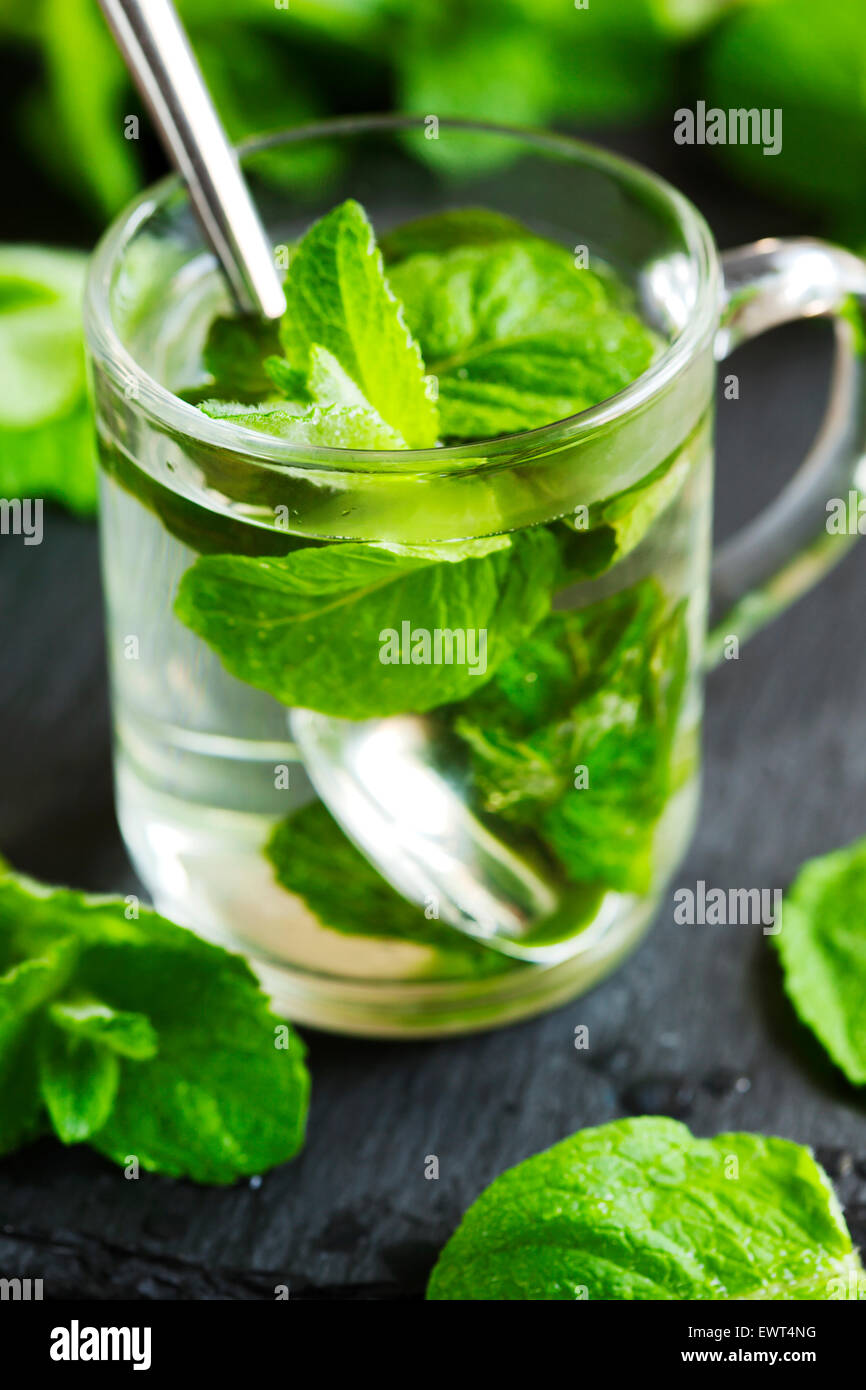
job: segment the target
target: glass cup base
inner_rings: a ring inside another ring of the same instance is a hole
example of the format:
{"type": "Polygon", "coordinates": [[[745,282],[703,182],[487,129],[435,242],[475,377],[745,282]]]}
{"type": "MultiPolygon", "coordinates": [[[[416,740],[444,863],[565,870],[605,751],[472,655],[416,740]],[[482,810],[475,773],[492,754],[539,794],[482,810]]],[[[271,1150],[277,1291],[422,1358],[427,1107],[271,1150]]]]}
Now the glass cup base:
{"type": "MultiPolygon", "coordinates": [[[[584,993],[610,973],[641,940],[659,908],[659,898],[637,900],[632,912],[619,916],[604,933],[570,959],[554,966],[523,966],[508,973],[483,979],[431,981],[349,980],[278,966],[245,953],[278,1015],[298,1024],[333,1033],[386,1039],[427,1038],[487,1031],[551,1010],[584,993]]],[[[231,946],[221,935],[216,944],[231,946]]]]}

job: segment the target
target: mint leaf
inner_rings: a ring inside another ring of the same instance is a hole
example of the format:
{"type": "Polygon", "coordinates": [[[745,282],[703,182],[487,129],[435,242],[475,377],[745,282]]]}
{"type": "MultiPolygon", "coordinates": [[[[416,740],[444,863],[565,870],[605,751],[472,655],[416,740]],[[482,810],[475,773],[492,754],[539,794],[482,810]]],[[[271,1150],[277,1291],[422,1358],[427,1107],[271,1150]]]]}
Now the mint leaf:
{"type": "Polygon", "coordinates": [[[429,370],[441,369],[453,358],[461,359],[521,338],[551,331],[570,332],[608,307],[608,291],[602,279],[589,269],[576,269],[566,248],[524,235],[520,240],[499,242],[488,245],[460,245],[445,253],[417,253],[389,268],[390,283],[403,304],[408,322],[418,339],[429,370]]]}
{"type": "Polygon", "coordinates": [[[281,336],[286,356],[293,365],[304,366],[314,345],[318,345],[332,354],[386,423],[398,432],[412,449],[434,446],[439,429],[436,408],[429,394],[420,352],[405,323],[403,313],[385,277],[381,254],[376,245],[373,230],[361,206],[348,200],[323,217],[310,228],[292,257],[286,283],[287,310],[281,324],[281,336]]]}
{"type": "Polygon", "coordinates": [[[447,438],[468,439],[511,433],[544,425],[592,406],[621,390],[645,370],[657,352],[656,340],[639,319],[614,303],[608,283],[591,269],[576,268],[566,250],[536,238],[487,246],[462,246],[440,255],[421,253],[401,261],[389,271],[393,288],[403,302],[408,323],[419,342],[429,371],[437,378],[442,435],[447,438]]]}
{"type": "Polygon", "coordinates": [[[37,1019],[26,1016],[18,1020],[15,1028],[8,1027],[0,1051],[0,1156],[13,1152],[45,1132],[48,1126],[39,1086],[38,1053],[39,1024],[37,1019]]]}
{"type": "MultiPolygon", "coordinates": [[[[323,408],[318,417],[323,429],[323,441],[349,447],[406,448],[405,442],[400,435],[383,421],[354,381],[330,352],[316,344],[310,349],[308,368],[305,373],[292,366],[286,358],[271,356],[264,361],[264,368],[271,381],[289,398],[294,398],[295,404],[286,408],[293,412],[304,408],[304,402],[323,408]]],[[[315,412],[308,408],[305,418],[315,418],[315,412]]]]}
{"type": "Polygon", "coordinates": [[[513,536],[510,545],[474,558],[446,561],[355,543],[298,550],[284,558],[258,559],[236,556],[203,556],[183,575],[174,609],[181,620],[215,649],[231,674],[275,696],[283,703],[355,720],[408,711],[423,711],[466,695],[488,677],[546,614],[557,562],[557,545],[548,531],[538,529],[513,536]],[[484,671],[479,661],[448,664],[433,661],[433,634],[458,631],[485,634],[484,671]],[[400,661],[382,663],[397,641],[400,661]],[[425,634],[430,647],[424,661],[423,641],[416,645],[415,633],[425,634]]]}
{"type": "Polygon", "coordinates": [[[323,926],[343,934],[409,942],[429,947],[437,953],[430,971],[438,978],[495,974],[512,967],[502,956],[432,920],[398,894],[374,869],[367,858],[348,840],[322,803],[314,801],[276,825],[265,850],[280,886],[301,897],[323,926]]]}
{"type": "Polygon", "coordinates": [[[79,404],[68,414],[25,429],[5,429],[0,422],[0,495],[6,499],[29,498],[56,501],[80,517],[94,516],[97,504],[97,475],[93,419],[87,399],[82,395],[79,404]]]}
{"type": "MultiPolygon", "coordinates": [[[[627,122],[648,120],[653,112],[660,112],[676,86],[673,49],[662,33],[664,0],[634,0],[627,6],[618,5],[590,6],[581,16],[580,32],[551,33],[548,75],[557,114],[578,126],[605,121],[627,122]]],[[[560,23],[565,12],[553,2],[560,23]]]]}
{"type": "Polygon", "coordinates": [[[96,498],[93,427],[86,398],[81,306],[86,257],[78,252],[51,251],[31,246],[0,247],[0,494],[8,499],[30,497],[55,499],[84,514],[93,511],[96,498]]]}
{"type": "Polygon", "coordinates": [[[780,957],[786,990],[800,1018],[812,1030],[835,1063],[855,1086],[866,1084],[866,1018],[863,1007],[863,980],[866,957],[866,840],[860,840],[845,848],[807,862],[801,869],[783,904],[781,930],[771,938],[780,957]]]}
{"type": "Polygon", "coordinates": [[[632,552],[644,538],[684,487],[696,458],[694,443],[704,443],[703,429],[699,428],[688,442],[632,487],[590,507],[586,527],[579,527],[568,518],[560,523],[564,539],[561,583],[565,584],[597,576],[632,552]]]}
{"type": "Polygon", "coordinates": [[[207,415],[268,434],[294,444],[352,449],[400,449],[406,447],[400,435],[382,420],[378,413],[371,408],[337,405],[323,406],[271,401],[257,405],[244,406],[241,402],[205,401],[198,407],[207,415]]]}
{"type": "Polygon", "coordinates": [[[675,783],[671,755],[689,662],[682,606],[671,610],[660,587],[648,580],[586,608],[549,616],[479,692],[453,711],[455,733],[469,746],[474,793],[481,809],[537,836],[575,883],[599,883],[622,892],[646,892],[652,882],[655,826],[675,783]],[[574,785],[577,767],[586,769],[588,785],[574,785]]]}
{"type": "MultiPolygon", "coordinates": [[[[587,767],[590,785],[582,789],[570,787],[566,795],[544,815],[543,830],[571,877],[578,881],[598,879],[623,892],[647,892],[653,883],[655,826],[676,783],[670,757],[689,666],[684,604],[669,612],[662,598],[648,581],[635,595],[637,601],[600,681],[573,708],[574,764],[587,767]]],[[[616,615],[616,603],[607,600],[607,611],[616,615]]]]}
{"type": "Polygon", "coordinates": [[[314,402],[321,405],[336,404],[370,409],[370,403],[352,378],[328,349],[314,344],[310,350],[307,388],[314,402]]]}
{"type": "Polygon", "coordinates": [[[272,394],[272,381],[264,360],[280,351],[279,334],[276,325],[253,316],[218,316],[211,322],[203,351],[203,363],[212,380],[204,389],[210,396],[229,401],[256,402],[272,394]]]}
{"type": "Polygon", "coordinates": [[[39,15],[39,35],[48,92],[28,107],[26,131],[54,172],[80,199],[84,195],[96,201],[104,214],[111,214],[132,197],[139,185],[136,141],[124,138],[124,114],[131,109],[126,99],[129,88],[127,73],[100,14],[88,0],[43,0],[39,15]]]}
{"type": "Polygon", "coordinates": [[[39,1085],[54,1131],[64,1144],[72,1144],[88,1139],[106,1123],[114,1103],[120,1078],[120,1066],[116,1054],[83,1036],[76,1036],[48,1025],[41,1032],[39,1050],[39,1085]]]}
{"type": "Polygon", "coordinates": [[[126,1057],[142,1060],[152,1057],[158,1049],[157,1036],[149,1020],[143,1013],[120,1012],[93,998],[72,998],[52,1004],[48,1011],[52,1024],[73,1038],[85,1039],[126,1057]]]}
{"type": "Polygon", "coordinates": [[[541,807],[553,805],[565,795],[570,785],[577,752],[574,735],[559,727],[544,727],[523,737],[509,735],[502,728],[474,722],[472,716],[462,715],[457,718],[454,729],[470,748],[473,775],[472,794],[485,812],[522,824],[533,823],[541,807]]]}
{"type": "Polygon", "coordinates": [[[704,54],[701,92],[710,107],[783,110],[785,134],[777,153],[765,158],[763,142],[731,140],[715,152],[743,183],[812,210],[862,244],[866,201],[863,179],[850,177],[847,170],[863,168],[866,146],[862,74],[866,60],[866,33],[861,6],[854,0],[826,0],[817,26],[808,0],[783,0],[777,4],[742,7],[717,29],[704,54]]]}
{"type": "Polygon", "coordinates": [[[43,886],[4,870],[0,876],[0,1149],[6,1152],[46,1127],[46,1114],[66,1143],[82,1139],[122,1165],[134,1155],[143,1168],[217,1184],[263,1170],[295,1155],[303,1140],[309,1085],[300,1041],[273,1017],[250,969],[239,959],[143,908],[137,920],[127,920],[127,903],[43,886]],[[116,1070],[116,1093],[108,1104],[116,1070]]]}
{"type": "MultiPolygon", "coordinates": [[[[208,5],[192,24],[193,45],[215,104],[232,143],[265,131],[298,127],[329,113],[316,98],[316,88],[309,83],[305,60],[296,58],[297,32],[292,35],[289,46],[279,41],[291,21],[283,6],[263,6],[255,0],[242,0],[241,13],[235,16],[225,2],[216,9],[208,5]],[[266,28],[269,8],[281,30],[266,28]]],[[[258,176],[283,189],[321,189],[341,158],[333,141],[300,141],[258,153],[246,163],[258,176]]]]}
{"type": "Polygon", "coordinates": [[[454,209],[411,220],[398,226],[381,237],[379,242],[385,261],[389,266],[418,253],[434,253],[441,254],[462,246],[486,246],[503,241],[510,242],[532,239],[533,235],[518,221],[503,214],[483,208],[454,209]]]}
{"type": "Polygon", "coordinates": [[[788,1140],[747,1133],[723,1133],[711,1139],[695,1139],[684,1125],[663,1117],[640,1117],[584,1130],[502,1174],[474,1203],[444,1249],[430,1279],[427,1299],[472,1301],[677,1300],[822,1300],[855,1298],[864,1273],[830,1182],[808,1149],[788,1140]]]}
{"type": "Polygon", "coordinates": [[[293,366],[282,356],[272,355],[265,358],[263,364],[264,370],[271,383],[288,399],[301,403],[309,403],[310,397],[307,388],[307,373],[293,366]]]}
{"type": "MultiPolygon", "coordinates": [[[[459,113],[462,117],[489,120],[492,112],[504,124],[538,127],[545,126],[554,108],[556,87],[550,76],[551,43],[536,16],[527,22],[509,6],[507,13],[499,7],[464,5],[458,20],[442,6],[414,5],[408,9],[397,61],[397,107],[405,111],[459,113]]],[[[444,129],[437,140],[425,139],[422,131],[412,142],[413,153],[438,169],[461,175],[510,163],[515,157],[507,142],[444,129]]]]}
{"type": "MultiPolygon", "coordinates": [[[[31,943],[33,954],[27,959],[18,959],[7,936],[0,930],[0,1155],[10,1152],[44,1131],[46,1124],[39,1087],[37,1055],[41,1006],[66,985],[75,956],[65,943],[45,937],[31,943]]],[[[0,871],[7,872],[0,860],[0,871]]]]}

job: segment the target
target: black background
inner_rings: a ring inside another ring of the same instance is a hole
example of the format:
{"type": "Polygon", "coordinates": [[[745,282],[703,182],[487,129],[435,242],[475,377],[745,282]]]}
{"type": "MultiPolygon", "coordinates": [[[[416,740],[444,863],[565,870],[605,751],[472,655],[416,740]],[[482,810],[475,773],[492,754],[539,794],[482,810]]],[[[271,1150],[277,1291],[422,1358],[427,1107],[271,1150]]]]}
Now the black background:
{"type": "MultiPolygon", "coordinates": [[[[86,1148],[66,1150],[48,1139],[0,1162],[0,1273],[44,1279],[46,1298],[271,1298],[276,1284],[289,1284],[294,1298],[413,1298],[422,1292],[429,1267],[466,1205],[500,1170],[579,1128],[625,1114],[659,1112],[685,1119],[699,1134],[740,1127],[781,1134],[813,1145],[837,1183],[855,1238],[866,1243],[866,1129],[863,1104],[796,1021],[781,991],[778,967],[759,928],[674,926],[671,896],[643,946],[610,981],[551,1015],[495,1033],[437,1043],[375,1043],[306,1032],[314,1085],[308,1143],[300,1159],[252,1182],[218,1190],[146,1175],[134,1182],[86,1148]],[[577,1024],[589,1025],[589,1051],[572,1046],[577,1024]],[[427,1154],[440,1157],[439,1181],[423,1178],[427,1154]]],[[[803,860],[866,832],[866,655],[862,643],[866,552],[861,546],[816,590],[708,680],[704,788],[698,835],[676,881],[684,885],[785,887],[803,860]]],[[[131,891],[135,885],[114,823],[96,529],[51,510],[40,548],[7,536],[0,545],[0,848],[15,866],[42,878],[94,890],[131,891]]],[[[828,377],[830,336],[826,325],[812,324],[777,332],[737,354],[740,400],[719,400],[717,533],[723,537],[770,499],[801,456],[819,421],[828,377]]],[[[675,147],[667,129],[600,140],[644,160],[687,191],[707,215],[722,247],[777,233],[821,232],[815,224],[744,194],[695,152],[675,147]]],[[[11,155],[18,176],[5,230],[7,238],[87,245],[93,233],[82,213],[57,197],[11,155]]]]}

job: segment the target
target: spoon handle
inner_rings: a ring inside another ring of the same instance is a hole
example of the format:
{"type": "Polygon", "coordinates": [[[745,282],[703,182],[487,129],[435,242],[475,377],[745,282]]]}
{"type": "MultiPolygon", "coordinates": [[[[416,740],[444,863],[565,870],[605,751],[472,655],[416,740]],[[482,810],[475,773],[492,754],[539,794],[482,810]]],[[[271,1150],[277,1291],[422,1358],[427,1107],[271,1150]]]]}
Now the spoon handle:
{"type": "Polygon", "coordinates": [[[207,237],[224,270],[240,309],[272,320],[285,311],[285,298],[267,238],[233,150],[225,133],[184,30],[171,0],[99,0],[100,6],[134,80],[149,109],[170,158],[186,182],[192,202],[207,237]]]}

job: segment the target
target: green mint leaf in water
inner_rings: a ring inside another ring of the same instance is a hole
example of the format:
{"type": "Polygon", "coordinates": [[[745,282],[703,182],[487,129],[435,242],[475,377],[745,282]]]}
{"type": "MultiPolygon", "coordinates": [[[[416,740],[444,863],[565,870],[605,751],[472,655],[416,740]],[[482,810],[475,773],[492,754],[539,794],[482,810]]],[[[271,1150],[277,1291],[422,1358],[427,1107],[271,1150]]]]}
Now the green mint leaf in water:
{"type": "Polygon", "coordinates": [[[6,498],[39,498],[59,501],[77,513],[90,514],[96,507],[96,478],[93,428],[86,396],[81,306],[86,262],[85,255],[26,246],[0,247],[0,495],[6,498]]]}
{"type": "Polygon", "coordinates": [[[292,256],[286,282],[287,310],[280,327],[285,356],[296,367],[306,366],[314,345],[328,350],[387,424],[399,433],[410,448],[433,447],[438,437],[438,419],[418,346],[410,334],[401,307],[387,282],[372,228],[361,206],[351,200],[335,208],[311,227],[292,256]]]}
{"type": "Polygon", "coordinates": [[[203,556],[182,577],[175,608],[180,619],[217,651],[229,672],[287,704],[354,720],[424,710],[465,697],[485,681],[547,613],[558,559],[557,544],[542,528],[514,536],[509,544],[473,558],[440,560],[423,551],[415,554],[355,543],[298,550],[284,558],[255,559],[239,556],[203,556]],[[441,660],[436,660],[436,640],[441,642],[441,660]]]}
{"type": "Polygon", "coordinates": [[[453,711],[455,733],[467,744],[478,807],[539,839],[574,883],[597,883],[623,892],[646,892],[652,882],[656,823],[674,786],[672,747],[684,690],[687,650],[683,610],[670,608],[661,589],[650,580],[584,609],[550,615],[500,668],[482,690],[453,711]]]}
{"type": "Polygon", "coordinates": [[[808,1149],[784,1139],[745,1133],[721,1134],[711,1139],[696,1139],[683,1124],[663,1117],[641,1117],[584,1130],[500,1175],[476,1200],[445,1247],[432,1274],[427,1295],[430,1300],[483,1301],[666,1300],[811,1300],[856,1299],[865,1276],[829,1180],[808,1149]]]}
{"type": "Polygon", "coordinates": [[[621,293],[612,283],[588,268],[577,267],[566,249],[537,239],[459,247],[443,254],[414,254],[388,269],[392,287],[403,303],[408,324],[420,344],[428,370],[437,379],[442,436],[468,440],[512,433],[541,426],[595,405],[625,387],[649,366],[658,349],[657,340],[638,318],[620,306],[621,293]]]}
{"type": "Polygon", "coordinates": [[[656,522],[680,494],[694,467],[699,448],[705,447],[704,426],[699,426],[690,440],[634,486],[589,508],[586,517],[563,520],[557,528],[563,539],[563,563],[560,583],[566,584],[596,577],[631,553],[651,530],[656,522]]]}
{"type": "Polygon", "coordinates": [[[212,380],[198,391],[222,400],[248,403],[262,400],[273,393],[273,382],[266,368],[266,359],[280,352],[278,326],[252,316],[219,316],[211,323],[203,351],[203,363],[212,380]]]}
{"type": "Polygon", "coordinates": [[[265,851],[282,888],[301,897],[323,926],[341,934],[412,943],[431,948],[431,971],[437,978],[494,974],[513,967],[504,957],[453,931],[436,920],[428,920],[422,910],[407,901],[380,876],[367,859],[343,833],[322,803],[314,801],[277,824],[265,851]]]}
{"type": "Polygon", "coordinates": [[[65,1142],[86,1141],[121,1165],[133,1154],[144,1169],[220,1184],[262,1171],[295,1155],[303,1142],[309,1087],[302,1046],[294,1034],[274,1017],[248,966],[239,958],[209,944],[144,908],[130,921],[126,903],[43,886],[4,870],[0,875],[0,1151],[8,1151],[52,1126],[65,1142]]]}
{"type": "Polygon", "coordinates": [[[803,866],[783,903],[781,930],[771,938],[783,967],[785,988],[800,1018],[813,1032],[836,1064],[854,1085],[866,1085],[866,986],[866,839],[811,861],[803,866]]]}

